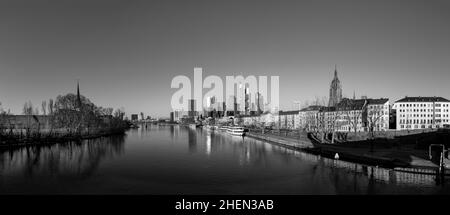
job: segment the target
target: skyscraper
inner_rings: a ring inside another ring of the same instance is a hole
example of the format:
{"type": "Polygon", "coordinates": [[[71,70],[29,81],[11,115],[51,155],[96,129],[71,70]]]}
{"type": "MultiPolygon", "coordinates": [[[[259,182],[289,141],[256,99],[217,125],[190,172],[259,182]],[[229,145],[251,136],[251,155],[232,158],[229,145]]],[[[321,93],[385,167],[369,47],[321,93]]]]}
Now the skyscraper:
{"type": "Polygon", "coordinates": [[[264,104],[264,99],[262,95],[260,94],[262,93],[257,92],[256,96],[257,98],[256,97],[257,102],[256,100],[257,104],[257,110],[256,110],[258,114],[259,114],[263,113],[265,109],[264,104]]]}
{"type": "Polygon", "coordinates": [[[236,96],[229,96],[228,101],[227,105],[226,103],[227,112],[227,116],[235,116],[237,109],[238,111],[237,106],[237,101],[236,96]]]}
{"type": "Polygon", "coordinates": [[[332,107],[337,105],[342,99],[342,91],[341,84],[338,78],[337,72],[337,68],[335,66],[334,77],[330,86],[329,97],[329,101],[328,106],[332,107]]]}
{"type": "Polygon", "coordinates": [[[238,113],[243,114],[245,111],[245,85],[244,85],[241,83],[239,83],[239,87],[237,93],[238,93],[237,98],[237,108],[238,113]]]}
{"type": "Polygon", "coordinates": [[[188,102],[188,116],[191,117],[195,117],[196,115],[196,100],[194,99],[189,99],[188,102]]]}
{"type": "Polygon", "coordinates": [[[244,90],[244,114],[247,115],[249,114],[252,109],[251,104],[251,96],[249,87],[245,87],[244,90]]]}

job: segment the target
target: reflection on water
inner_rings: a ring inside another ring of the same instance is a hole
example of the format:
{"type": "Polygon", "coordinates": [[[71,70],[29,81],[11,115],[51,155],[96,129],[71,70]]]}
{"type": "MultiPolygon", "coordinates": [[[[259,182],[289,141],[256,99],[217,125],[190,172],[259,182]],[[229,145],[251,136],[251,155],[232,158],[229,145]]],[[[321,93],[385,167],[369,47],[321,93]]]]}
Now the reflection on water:
{"type": "Polygon", "coordinates": [[[388,169],[368,166],[321,157],[288,149],[249,138],[235,137],[219,131],[207,131],[200,128],[195,129],[179,126],[149,125],[128,131],[125,136],[116,136],[58,145],[25,148],[0,152],[0,193],[134,193],[157,194],[383,194],[410,193],[414,194],[449,193],[448,186],[437,186],[434,174],[416,174],[388,169]]]}
{"type": "Polygon", "coordinates": [[[209,156],[211,153],[211,135],[212,135],[211,131],[208,131],[208,132],[206,136],[206,154],[209,156]]]}
{"type": "Polygon", "coordinates": [[[188,140],[189,150],[192,154],[193,153],[197,152],[197,131],[195,129],[187,128],[189,129],[188,132],[188,140]]]}
{"type": "Polygon", "coordinates": [[[124,153],[124,136],[111,136],[77,142],[47,146],[34,146],[1,152],[0,155],[0,172],[3,177],[17,174],[29,178],[36,176],[50,176],[70,178],[70,177],[81,178],[89,177],[96,171],[101,160],[106,157],[110,157],[119,156],[124,153]]]}

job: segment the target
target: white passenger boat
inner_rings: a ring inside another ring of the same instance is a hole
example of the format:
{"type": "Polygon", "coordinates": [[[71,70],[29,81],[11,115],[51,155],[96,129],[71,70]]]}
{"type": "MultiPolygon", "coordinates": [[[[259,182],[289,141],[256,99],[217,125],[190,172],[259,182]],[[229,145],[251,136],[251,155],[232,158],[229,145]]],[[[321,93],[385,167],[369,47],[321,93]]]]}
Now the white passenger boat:
{"type": "Polygon", "coordinates": [[[218,128],[220,129],[218,130],[226,132],[228,130],[229,126],[222,126],[218,128]]]}
{"type": "Polygon", "coordinates": [[[244,136],[245,134],[245,129],[243,127],[235,126],[230,126],[229,128],[228,126],[227,133],[228,133],[232,135],[239,136],[244,136]]]}

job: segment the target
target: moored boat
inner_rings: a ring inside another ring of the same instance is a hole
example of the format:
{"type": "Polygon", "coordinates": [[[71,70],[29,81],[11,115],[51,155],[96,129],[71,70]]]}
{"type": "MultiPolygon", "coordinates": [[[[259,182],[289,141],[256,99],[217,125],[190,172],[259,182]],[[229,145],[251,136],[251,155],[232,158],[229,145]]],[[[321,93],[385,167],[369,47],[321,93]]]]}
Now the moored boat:
{"type": "Polygon", "coordinates": [[[245,134],[245,129],[243,127],[237,126],[230,126],[229,128],[228,126],[227,133],[228,133],[232,135],[239,136],[244,136],[245,134]]]}
{"type": "Polygon", "coordinates": [[[129,127],[134,129],[135,128],[139,128],[139,126],[138,125],[133,123],[134,124],[129,125],[131,126],[129,127]]]}
{"type": "Polygon", "coordinates": [[[229,126],[222,126],[218,128],[220,129],[218,130],[226,132],[228,130],[229,126]]]}

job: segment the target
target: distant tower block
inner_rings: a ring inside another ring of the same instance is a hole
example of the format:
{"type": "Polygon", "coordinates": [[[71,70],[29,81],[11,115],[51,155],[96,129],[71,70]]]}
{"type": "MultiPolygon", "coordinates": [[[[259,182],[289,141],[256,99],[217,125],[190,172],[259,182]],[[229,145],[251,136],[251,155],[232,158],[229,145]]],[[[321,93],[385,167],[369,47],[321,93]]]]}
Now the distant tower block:
{"type": "Polygon", "coordinates": [[[342,89],[341,84],[338,78],[336,65],[335,67],[334,76],[330,86],[329,97],[329,101],[328,106],[332,107],[337,105],[342,99],[342,89]]]}

